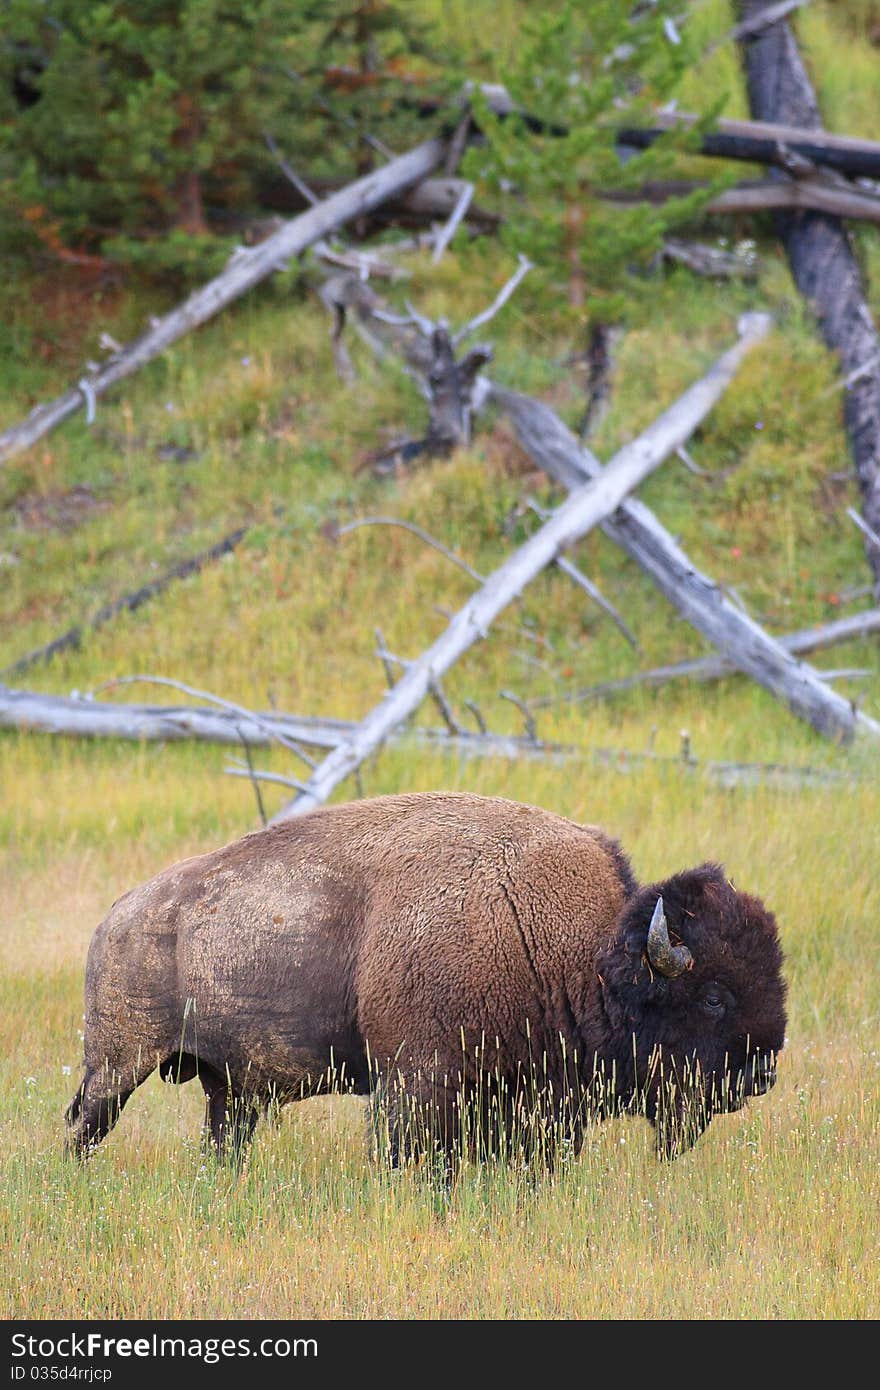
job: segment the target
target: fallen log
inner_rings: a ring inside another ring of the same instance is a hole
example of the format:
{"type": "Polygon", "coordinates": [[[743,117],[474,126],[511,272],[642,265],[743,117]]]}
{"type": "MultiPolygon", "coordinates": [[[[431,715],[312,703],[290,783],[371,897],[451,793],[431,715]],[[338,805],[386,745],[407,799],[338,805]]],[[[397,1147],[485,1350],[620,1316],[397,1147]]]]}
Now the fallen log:
{"type": "MultiPolygon", "coordinates": [[[[828,133],[797,115],[783,114],[750,120],[718,119],[713,129],[702,136],[697,152],[703,155],[790,169],[793,165],[802,171],[809,166],[828,168],[851,177],[880,178],[880,141],[828,133]]],[[[694,127],[701,118],[695,113],[672,110],[659,110],[654,113],[651,126],[619,126],[615,133],[619,145],[639,149],[647,148],[672,130],[694,127]]],[[[501,118],[516,112],[529,128],[544,134],[561,136],[570,133],[563,127],[548,125],[518,106],[504,86],[497,84],[481,84],[480,91],[490,110],[501,118]]],[[[766,36],[788,28],[783,21],[775,20],[768,25],[756,23],[760,11],[767,10],[766,0],[739,0],[746,27],[743,43],[761,43],[766,36]]]]}
{"type": "MultiPolygon", "coordinates": [[[[601,524],[605,533],[631,555],[684,617],[738,668],[752,677],[825,736],[840,741],[849,741],[859,730],[880,736],[880,726],[823,683],[817,671],[794,657],[728,600],[717,584],[699,571],[653,514],[639,501],[631,498],[623,503],[615,516],[601,524]]],[[[536,400],[492,385],[489,395],[511,419],[523,448],[549,476],[569,489],[582,485],[585,478],[602,476],[602,465],[575,437],[550,409],[536,400]]]]}
{"type": "MultiPolygon", "coordinates": [[[[845,421],[862,494],[865,519],[873,532],[880,532],[880,336],[872,318],[858,262],[845,227],[834,217],[815,212],[793,213],[778,213],[778,227],[796,284],[816,315],[825,344],[839,354],[843,376],[860,371],[845,397],[845,421]],[[873,370],[859,371],[874,358],[873,370]]],[[[786,23],[780,21],[742,44],[751,110],[766,120],[789,120],[810,131],[815,145],[833,139],[824,134],[816,97],[792,33],[786,23]]],[[[880,547],[869,539],[864,547],[875,578],[875,592],[880,596],[880,547]]],[[[746,20],[767,9],[764,0],[740,0],[739,11],[746,20]]],[[[866,166],[857,171],[875,178],[879,175],[866,166]]]]}
{"type": "MultiPolygon", "coordinates": [[[[298,716],[271,711],[254,713],[199,705],[163,706],[105,702],[89,698],[62,697],[0,686],[0,728],[80,738],[102,738],[167,742],[198,741],[233,746],[269,747],[278,742],[303,744],[318,749],[332,750],[346,741],[357,726],[353,721],[298,716]]],[[[447,730],[411,729],[406,737],[432,744],[436,742],[464,752],[516,758],[529,746],[539,751],[550,746],[504,735],[459,733],[453,740],[447,730]]]]}
{"type": "MultiPolygon", "coordinates": [[[[818,177],[795,179],[780,176],[776,181],[763,180],[745,181],[721,192],[700,209],[700,218],[712,214],[746,215],[779,210],[800,211],[811,210],[825,212],[842,218],[880,223],[880,198],[845,183],[818,177]]],[[[603,190],[598,194],[605,201],[630,204],[642,201],[660,205],[671,198],[688,196],[706,185],[694,180],[667,180],[650,182],[634,190],[603,190]]]]}
{"type": "Polygon", "coordinates": [[[850,220],[861,220],[880,224],[880,198],[844,185],[813,178],[796,180],[780,178],[778,182],[745,183],[724,191],[708,203],[702,211],[708,213],[746,214],[767,211],[819,211],[850,220]]]}
{"type": "Polygon", "coordinates": [[[86,623],[74,627],[50,642],[26,654],[0,671],[0,677],[18,676],[38,663],[49,660],[60,652],[80,647],[84,632],[96,629],[121,613],[134,611],[175,582],[198,572],[208,564],[232,552],[246,534],[246,528],[242,527],[231,533],[209,549],[180,563],[149,583],[100,608],[86,623]]]}
{"type": "Polygon", "coordinates": [[[444,160],[447,142],[437,138],[423,144],[374,171],[290,221],[256,247],[240,250],[220,275],[192,294],[181,306],[153,323],[146,333],[118,352],[98,371],[84,377],[77,385],[53,402],[37,407],[25,420],[0,435],[0,463],[12,458],[86,405],[92,416],[96,398],[163,352],[168,346],[211,317],[332,231],[424,179],[444,160]]]}
{"type": "MultiPolygon", "coordinates": [[[[78,738],[110,738],[131,741],[200,741],[224,745],[271,746],[275,732],[317,748],[334,749],[348,740],[357,726],[356,722],[265,712],[250,718],[224,710],[197,706],[171,707],[108,703],[88,699],[60,697],[0,686],[0,728],[78,738]]],[[[450,735],[446,729],[418,728],[389,734],[389,741],[443,754],[453,753],[465,761],[472,758],[527,759],[562,764],[578,760],[627,775],[643,765],[660,764],[692,773],[699,771],[721,786],[766,784],[796,788],[858,780],[858,773],[790,765],[701,760],[603,747],[590,748],[485,732],[450,735]]],[[[255,769],[254,779],[270,780],[266,773],[255,769]]]]}
{"type": "MultiPolygon", "coordinates": [[[[655,668],[618,680],[606,682],[559,696],[543,697],[530,702],[530,708],[538,709],[561,703],[575,703],[623,692],[644,685],[654,688],[682,678],[703,682],[722,678],[737,673],[736,665],[718,654],[655,668]]],[[[829,624],[779,636],[774,639],[791,655],[802,655],[825,649],[847,641],[863,639],[880,632],[880,607],[844,618],[829,624]]],[[[827,681],[834,673],[819,671],[818,675],[827,681]]]]}
{"type": "Polygon", "coordinates": [[[639,437],[619,451],[599,476],[575,489],[565,503],[488,580],[456,614],[441,637],[409,667],[385,699],[362,720],[346,744],[333,751],[306,782],[297,796],[282,807],[273,820],[284,820],[303,813],[324,802],[338,784],[347,778],[423,700],[435,681],[479,638],[485,636],[492,621],[540,572],[567,548],[614,512],[626,495],[685,441],[719,398],[745,355],[770,332],[771,321],[767,315],[744,315],[739,342],[725,353],[708,374],[694,385],[639,437]]]}
{"type": "MultiPolygon", "coordinates": [[[[703,136],[696,152],[705,156],[763,164],[789,170],[793,167],[807,171],[812,166],[831,169],[851,177],[880,178],[880,142],[831,134],[813,126],[800,115],[786,119],[786,112],[775,118],[768,114],[765,119],[743,120],[719,119],[714,129],[703,136]]],[[[641,149],[647,148],[670,131],[695,125],[699,118],[695,113],[675,112],[657,112],[651,127],[624,127],[617,130],[620,145],[641,149]]],[[[783,23],[770,27],[744,42],[756,46],[771,40],[777,29],[788,27],[783,23]]]]}

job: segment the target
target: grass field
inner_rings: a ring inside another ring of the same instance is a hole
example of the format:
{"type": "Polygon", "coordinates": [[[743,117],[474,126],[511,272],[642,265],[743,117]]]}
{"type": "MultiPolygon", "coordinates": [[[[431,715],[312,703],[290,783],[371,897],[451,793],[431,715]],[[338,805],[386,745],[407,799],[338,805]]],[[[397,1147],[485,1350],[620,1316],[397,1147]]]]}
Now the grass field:
{"type": "MultiPolygon", "coordinates": [[[[370,1164],[362,1103],[349,1099],[309,1101],[262,1128],[242,1177],[218,1170],[200,1151],[201,1092],[149,1082],[132,1100],[113,1135],[84,1170],[64,1160],[62,1111],[78,1082],[84,958],[91,931],[118,894],[174,860],[219,844],[255,827],[251,788],[223,774],[223,749],[180,745],[89,744],[14,733],[0,735],[0,992],[0,1317],[865,1318],[878,1316],[880,1053],[876,838],[880,799],[876,750],[831,748],[753,685],[734,679],[543,710],[538,733],[561,742],[676,755],[684,727],[698,757],[787,763],[850,771],[854,780],[793,791],[762,785],[724,790],[670,762],[623,773],[596,765],[470,761],[404,747],[384,751],[363,770],[366,794],[445,787],[505,795],[604,825],[625,843],[643,880],[712,858],[770,905],[780,920],[789,986],[789,1036],[774,1093],[713,1124],[693,1152],[670,1166],[657,1163],[646,1124],[619,1120],[591,1130],[581,1157],[535,1185],[515,1173],[467,1167],[448,1196],[409,1172],[392,1175],[370,1164]]],[[[394,652],[418,654],[473,589],[467,577],[413,537],[384,527],[330,540],[325,523],[377,512],[414,519],[486,574],[530,529],[516,506],[527,492],[553,500],[498,420],[486,420],[469,452],[384,483],[354,466],[392,430],[418,432],[422,408],[411,383],[352,346],[361,376],[348,388],[335,381],[321,308],[302,280],[261,290],[100,403],[94,428],[75,419],[0,472],[0,667],[241,524],[249,534],[237,553],[87,638],[80,649],[34,671],[21,683],[60,693],[138,671],[174,676],[253,706],[357,718],[380,699],[385,678],[373,653],[377,623],[394,652]]],[[[768,243],[758,285],[731,291],[673,272],[658,282],[649,314],[620,345],[611,409],[593,443],[603,459],[644,426],[730,343],[742,308],[771,308],[779,324],[693,441],[692,454],[719,478],[702,481],[671,460],[639,491],[701,567],[730,586],[773,632],[835,617],[843,590],[868,581],[860,539],[845,512],[859,497],[848,468],[834,362],[818,341],[776,249],[768,243]]],[[[604,537],[592,535],[573,556],[623,611],[643,647],[639,654],[561,573],[544,574],[446,680],[456,708],[473,697],[495,730],[520,730],[520,714],[498,691],[544,697],[702,652],[701,642],[604,537]]],[[[108,293],[22,275],[2,289],[0,429],[67,384],[105,328],[123,341],[165,303],[155,289],[108,293]]],[[[497,379],[538,394],[575,421],[584,383],[568,362],[574,344],[525,284],[494,327],[497,379]]],[[[880,51],[845,32],[831,5],[815,3],[802,17],[829,127],[872,136],[880,113],[880,51]]],[[[433,267],[416,257],[405,291],[425,312],[460,319],[484,306],[512,268],[479,241],[433,267]]],[[[872,670],[875,679],[839,685],[880,718],[878,646],[861,641],[816,664],[872,670]]],[[[729,50],[712,59],[738,113],[744,100],[729,50]]],[[[877,235],[860,239],[879,315],[877,235]]],[[[698,8],[708,36],[730,17],[726,4],[698,8]]],[[[515,32],[517,5],[501,6],[500,33],[515,32]]],[[[148,686],[125,695],[160,702],[166,694],[148,686]]],[[[296,772],[277,750],[260,764],[296,772]]]]}

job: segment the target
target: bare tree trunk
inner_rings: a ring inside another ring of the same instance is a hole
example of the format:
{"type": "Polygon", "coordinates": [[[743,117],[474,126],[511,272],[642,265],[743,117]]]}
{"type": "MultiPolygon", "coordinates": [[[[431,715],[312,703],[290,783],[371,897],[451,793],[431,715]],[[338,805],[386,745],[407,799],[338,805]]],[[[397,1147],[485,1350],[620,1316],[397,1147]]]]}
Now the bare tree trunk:
{"type": "Polygon", "coordinates": [[[392,161],[285,224],[263,243],[234,257],[223,272],[193,294],[182,305],[153,324],[146,333],[114,356],[106,365],[53,402],[37,407],[24,421],[0,435],[0,464],[22,451],[87,404],[92,410],[95,398],[151,360],[192,329],[199,326],[321,238],[425,177],[443,161],[446,145],[442,139],[429,141],[392,161]]]}
{"type": "Polygon", "coordinates": [[[400,681],[357,727],[349,740],[326,758],[295,798],[286,804],[274,817],[275,822],[299,815],[321,804],[420,704],[435,682],[477,640],[486,635],[493,620],[548,564],[616,509],[630,491],[692,434],[723,392],[745,355],[767,335],[772,321],[765,315],[753,314],[742,320],[740,341],[724,355],[707,374],[634,441],[624,447],[595,479],[576,488],[568,499],[534,535],[501,565],[453,618],[440,638],[408,667],[400,681]]]}
{"type": "MultiPolygon", "coordinates": [[[[796,284],[815,312],[825,343],[839,354],[844,378],[857,373],[845,397],[845,419],[862,495],[865,520],[875,533],[880,533],[880,339],[868,306],[861,273],[847,230],[836,217],[815,212],[778,213],[777,223],[796,284]]],[[[787,24],[780,21],[742,44],[752,113],[763,120],[787,122],[821,132],[822,122],[817,101],[795,40],[787,24]]],[[[880,547],[867,540],[866,552],[875,577],[875,591],[880,597],[880,547]]],[[[740,0],[739,9],[743,19],[752,19],[766,9],[765,0],[740,0]]]]}

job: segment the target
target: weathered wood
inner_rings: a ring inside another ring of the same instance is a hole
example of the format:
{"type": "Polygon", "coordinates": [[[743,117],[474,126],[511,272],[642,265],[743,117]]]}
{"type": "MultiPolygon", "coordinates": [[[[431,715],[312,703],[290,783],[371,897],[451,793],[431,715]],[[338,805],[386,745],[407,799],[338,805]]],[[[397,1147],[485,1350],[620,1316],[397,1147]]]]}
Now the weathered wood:
{"type": "MultiPolygon", "coordinates": [[[[713,129],[702,137],[699,152],[703,155],[790,168],[793,162],[803,168],[810,165],[833,169],[852,177],[880,178],[880,142],[871,140],[828,133],[797,116],[770,117],[745,121],[720,118],[713,129]]],[[[651,126],[619,127],[615,134],[620,145],[646,149],[671,130],[694,126],[701,119],[696,113],[662,110],[654,113],[651,126]]],[[[498,84],[480,84],[482,97],[494,114],[503,118],[516,111],[528,128],[548,135],[567,135],[565,127],[549,125],[517,105],[506,88],[498,84]]],[[[740,0],[740,10],[751,33],[743,42],[761,43],[766,36],[787,28],[783,20],[767,25],[755,23],[760,12],[767,9],[766,0],[740,0]]],[[[463,99],[469,95],[467,83],[463,99]]]]}
{"type": "MultiPolygon", "coordinates": [[[[639,686],[659,687],[677,679],[684,678],[700,682],[715,680],[737,673],[736,665],[718,654],[659,667],[617,680],[605,682],[560,696],[542,697],[531,702],[531,708],[537,709],[549,707],[558,703],[576,703],[624,692],[639,686]]],[[[799,656],[825,649],[849,641],[862,639],[880,632],[880,607],[819,626],[774,638],[789,653],[799,656]]],[[[826,681],[835,673],[819,670],[818,675],[826,681]]]]}
{"type": "MultiPolygon", "coordinates": [[[[717,584],[700,572],[647,507],[635,498],[624,502],[614,517],[603,522],[603,531],[634,558],[681,614],[739,669],[747,673],[825,736],[845,742],[861,731],[880,736],[880,724],[854,709],[848,701],[825,686],[817,672],[794,657],[728,600],[717,584]]],[[[586,449],[548,407],[532,399],[493,385],[490,396],[511,419],[523,448],[548,475],[569,489],[579,487],[585,478],[601,476],[602,466],[592,453],[586,449]]]]}
{"type": "MultiPolygon", "coordinates": [[[[844,413],[853,458],[860,483],[865,520],[874,532],[880,532],[880,337],[872,317],[859,265],[845,227],[834,217],[811,213],[778,214],[778,227],[796,284],[816,315],[825,343],[839,354],[844,377],[875,359],[873,370],[861,372],[845,396],[844,413]]],[[[771,26],[742,46],[751,108],[756,115],[769,120],[791,120],[816,132],[815,140],[825,139],[817,100],[796,44],[788,25],[783,22],[771,26]]],[[[868,538],[865,548],[875,579],[875,591],[880,597],[880,548],[868,538]]],[[[740,0],[739,10],[745,20],[762,12],[766,7],[762,0],[740,0]]]]}
{"type": "MultiPolygon", "coordinates": [[[[811,166],[832,169],[852,177],[880,178],[880,142],[831,134],[815,128],[800,116],[787,121],[776,118],[741,120],[719,119],[714,130],[702,136],[698,153],[707,156],[763,164],[787,170],[800,160],[805,169],[811,166]]],[[[616,131],[619,144],[636,148],[647,148],[669,131],[695,125],[699,118],[693,112],[657,112],[652,127],[625,127],[616,131]]],[[[746,42],[757,46],[765,42],[785,24],[772,26],[746,42]]]]}
{"type": "Polygon", "coordinates": [[[470,443],[472,414],[480,404],[482,368],[492,359],[492,349],[488,344],[477,345],[459,360],[455,353],[464,340],[498,313],[533,265],[522,256],[517,270],[502,288],[491,305],[452,335],[446,322],[434,323],[417,315],[412,308],[404,318],[389,312],[386,305],[360,277],[349,274],[334,276],[324,282],[318,293],[335,320],[332,335],[337,365],[342,347],[341,334],[350,312],[354,326],[380,358],[388,347],[400,355],[421,381],[429,410],[428,431],[423,439],[403,441],[364,460],[378,472],[418,456],[445,457],[456,447],[470,443]]]}
{"type": "MultiPolygon", "coordinates": [[[[368,228],[373,229],[391,222],[404,226],[423,227],[439,219],[446,219],[453,213],[467,181],[452,176],[426,178],[405,192],[389,198],[372,210],[368,220],[368,228]]],[[[308,204],[305,195],[292,188],[288,182],[272,177],[258,188],[259,205],[276,213],[289,215],[300,211],[308,204]]],[[[494,229],[502,219],[497,212],[472,201],[466,211],[465,222],[471,228],[488,231],[494,229]]],[[[346,186],[342,178],[309,177],[308,187],[322,198],[328,198],[346,186]]],[[[429,240],[435,241],[432,233],[429,240]]]]}
{"type": "MultiPolygon", "coordinates": [[[[130,741],[170,741],[195,740],[227,745],[270,746],[275,731],[318,748],[335,748],[347,740],[358,725],[350,721],[302,717],[270,711],[255,716],[259,723],[225,710],[191,706],[169,707],[120,704],[53,696],[0,686],[0,728],[70,737],[105,737],[130,741]]],[[[800,790],[807,786],[859,780],[856,773],[787,765],[701,760],[603,747],[589,748],[489,733],[461,733],[453,736],[443,729],[417,728],[391,734],[388,741],[466,760],[473,758],[550,761],[561,765],[575,760],[628,775],[641,766],[659,764],[690,773],[702,772],[711,781],[724,786],[765,783],[800,790]]],[[[262,781],[274,780],[275,775],[255,769],[252,777],[262,781]]],[[[285,786],[295,779],[281,778],[285,786]]]]}
{"type": "Polygon", "coordinates": [[[223,272],[193,294],[181,306],[155,322],[140,338],[114,355],[104,366],[53,402],[37,407],[25,420],[0,435],[0,463],[18,454],[87,404],[91,410],[97,397],[150,361],[185,334],[199,326],[327,234],[425,178],[443,161],[447,143],[437,138],[423,144],[374,171],[289,222],[263,242],[236,255],[223,272]]]}
{"type": "Polygon", "coordinates": [[[234,550],[246,533],[246,528],[242,527],[231,533],[209,549],[178,564],[154,580],[135,591],[125,594],[118,599],[101,607],[88,621],[71,629],[48,643],[28,653],[0,671],[0,677],[18,676],[38,663],[49,660],[62,651],[80,647],[84,632],[95,630],[122,612],[132,612],[177,581],[199,572],[204,567],[234,550]]]}
{"type": "Polygon", "coordinates": [[[781,210],[800,211],[813,210],[852,220],[861,220],[880,224],[880,198],[844,185],[815,178],[795,180],[780,178],[778,182],[745,183],[724,191],[706,205],[702,212],[740,214],[781,210]]]}
{"type": "MultiPolygon", "coordinates": [[[[163,706],[105,702],[93,699],[62,697],[0,686],[0,728],[78,738],[106,738],[133,741],[198,741],[233,746],[267,747],[282,740],[287,747],[291,741],[319,749],[331,750],[346,742],[358,725],[352,721],[297,716],[273,711],[253,713],[199,705],[163,706]]],[[[407,740],[475,756],[517,757],[528,751],[544,752],[554,746],[505,735],[460,733],[453,738],[444,729],[412,729],[405,734],[407,740]]]]}
{"type": "MultiPolygon", "coordinates": [[[[820,674],[797,660],[730,602],[712,580],[701,574],[645,505],[633,500],[626,502],[614,519],[603,522],[603,529],[638,561],[668,599],[739,668],[761,683],[821,733],[837,740],[849,740],[857,729],[880,734],[880,726],[823,684],[820,674]]],[[[547,407],[480,377],[476,383],[481,399],[494,399],[511,417],[524,447],[547,474],[570,489],[601,473],[602,466],[547,407]]],[[[392,323],[382,312],[382,303],[370,288],[348,277],[340,280],[339,293],[373,347],[383,351],[388,348],[402,355],[416,373],[425,374],[430,357],[426,342],[414,323],[392,323]]],[[[675,446],[682,446],[690,435],[685,435],[675,446]]]]}
{"type": "Polygon", "coordinates": [[[309,780],[303,791],[276,814],[275,822],[303,813],[324,802],[338,784],[348,777],[422,701],[435,680],[481,637],[485,636],[492,621],[546,566],[615,510],[630,491],[664,461],[691,434],[723,392],[745,355],[766,336],[772,324],[768,315],[744,315],[739,342],[725,353],[707,374],[634,441],[622,448],[598,477],[575,489],[567,500],[536,533],[490,576],[482,588],[459,610],[439,639],[411,665],[384,701],[364,718],[346,744],[329,755],[309,780]]]}
{"type": "Polygon", "coordinates": [[[765,28],[810,3],[810,0],[778,0],[778,2],[768,5],[763,13],[759,13],[737,24],[724,38],[730,40],[739,40],[756,34],[765,28]]]}
{"type": "Polygon", "coordinates": [[[679,238],[666,237],[661,250],[663,258],[684,266],[695,274],[714,279],[757,279],[759,267],[757,257],[753,254],[749,256],[694,242],[685,241],[679,238]]]}
{"type": "MultiPolygon", "coordinates": [[[[819,177],[796,179],[781,176],[775,181],[763,180],[745,181],[722,192],[701,207],[699,217],[711,214],[746,215],[779,210],[803,211],[808,210],[821,211],[847,219],[880,223],[880,198],[846,183],[819,177]]],[[[680,180],[651,181],[634,190],[601,190],[598,195],[607,201],[630,204],[641,201],[659,204],[676,197],[686,197],[705,186],[698,181],[680,180]]]]}

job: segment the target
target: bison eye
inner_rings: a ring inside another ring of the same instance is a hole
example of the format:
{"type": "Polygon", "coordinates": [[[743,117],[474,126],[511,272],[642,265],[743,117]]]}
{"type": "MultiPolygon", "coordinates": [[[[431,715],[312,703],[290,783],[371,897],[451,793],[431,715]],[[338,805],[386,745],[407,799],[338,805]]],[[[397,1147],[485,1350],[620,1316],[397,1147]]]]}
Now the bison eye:
{"type": "Polygon", "coordinates": [[[707,993],[700,1002],[704,1011],[712,1017],[718,1018],[725,1012],[726,1004],[720,993],[714,990],[707,993]]]}

